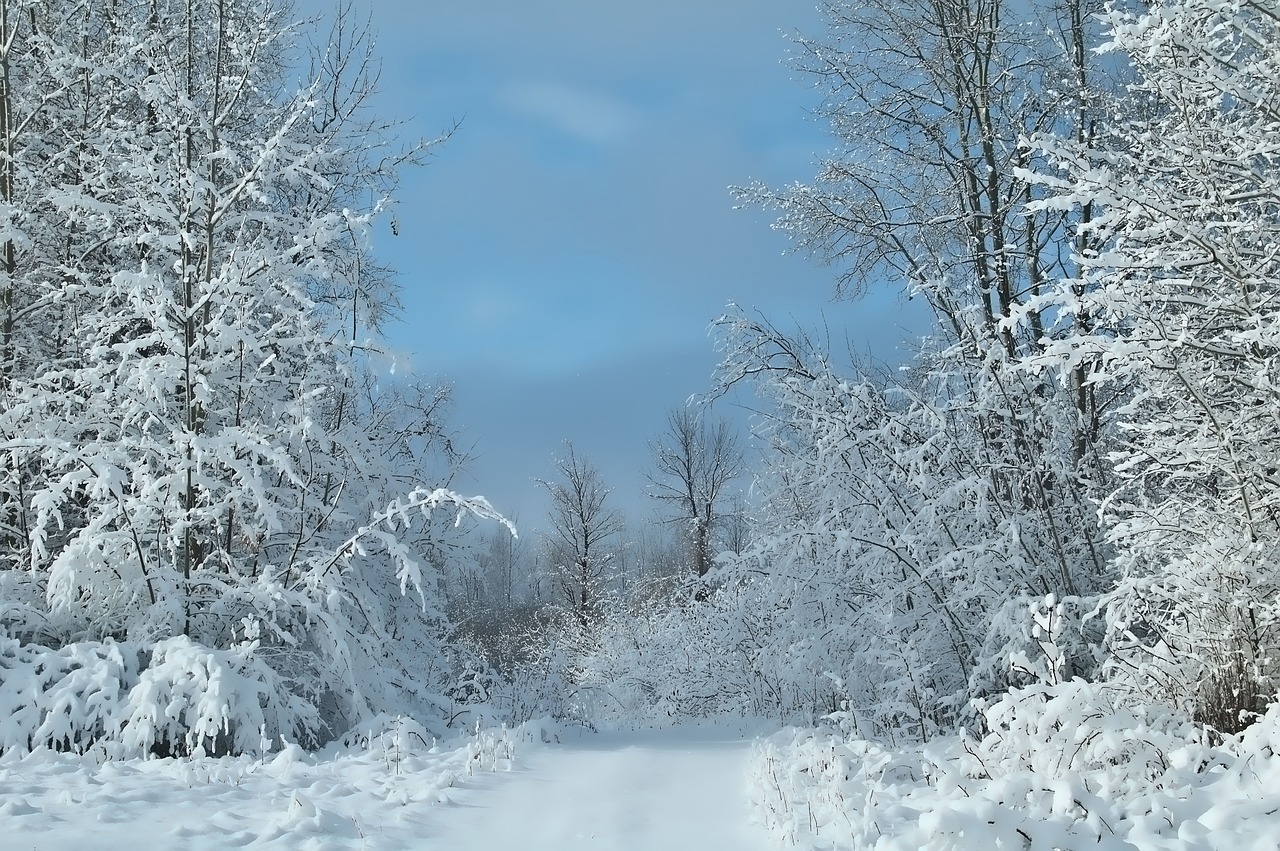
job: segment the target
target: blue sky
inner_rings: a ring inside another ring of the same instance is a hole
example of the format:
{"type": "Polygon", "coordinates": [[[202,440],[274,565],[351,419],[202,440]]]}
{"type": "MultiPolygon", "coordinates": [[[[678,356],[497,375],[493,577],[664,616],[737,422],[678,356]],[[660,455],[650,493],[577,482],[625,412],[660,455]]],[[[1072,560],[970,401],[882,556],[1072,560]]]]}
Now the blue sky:
{"type": "MultiPolygon", "coordinates": [[[[853,304],[830,304],[831,272],[789,249],[764,210],[735,210],[728,186],[759,180],[775,185],[808,178],[829,140],[810,114],[820,94],[788,67],[786,33],[822,31],[820,17],[807,0],[540,0],[357,0],[357,12],[371,13],[383,64],[379,110],[405,120],[405,136],[431,137],[460,119],[457,131],[426,168],[406,175],[397,210],[400,237],[378,230],[376,249],[400,271],[406,309],[390,340],[420,374],[454,382],[457,405],[454,420],[477,455],[459,489],[484,495],[527,527],[538,526],[545,506],[534,480],[553,476],[552,460],[567,439],[601,469],[620,507],[639,521],[652,510],[643,495],[649,440],[661,430],[667,409],[708,388],[716,357],[707,327],[730,301],[761,311],[781,326],[826,324],[865,352],[895,360],[895,347],[919,322],[890,291],[853,304]]],[[[302,13],[329,9],[325,0],[302,0],[302,13]]]]}

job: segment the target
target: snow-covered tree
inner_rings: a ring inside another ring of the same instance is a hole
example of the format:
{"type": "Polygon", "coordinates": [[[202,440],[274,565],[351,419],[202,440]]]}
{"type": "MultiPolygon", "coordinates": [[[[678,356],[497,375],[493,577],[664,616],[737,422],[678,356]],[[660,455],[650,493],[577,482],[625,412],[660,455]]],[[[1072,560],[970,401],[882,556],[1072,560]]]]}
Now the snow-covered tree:
{"type": "Polygon", "coordinates": [[[946,322],[957,309],[979,308],[982,324],[1010,354],[1038,341],[999,322],[1018,306],[1029,312],[1031,326],[1037,326],[1036,296],[1065,260],[1055,241],[1062,235],[1061,217],[1050,211],[1027,217],[1022,205],[1033,196],[1032,185],[1018,172],[1030,155],[1019,139],[1026,133],[1066,128],[1086,139],[1097,114],[1090,91],[1090,0],[1046,0],[1017,5],[1001,0],[946,0],[919,2],[829,0],[821,4],[828,26],[824,36],[798,37],[796,66],[812,77],[825,98],[818,111],[840,143],[820,163],[815,180],[778,190],[758,185],[739,192],[745,200],[780,210],[777,226],[808,251],[835,268],[839,295],[855,295],[880,282],[927,286],[920,292],[946,322]]]}
{"type": "MultiPolygon", "coordinates": [[[[726,564],[726,581],[755,586],[754,606],[783,608],[808,626],[762,642],[776,650],[808,631],[812,665],[796,682],[800,692],[830,673],[876,735],[908,728],[920,736],[963,717],[969,698],[1002,690],[1010,680],[1008,656],[1023,643],[1026,600],[1051,593],[1087,600],[1106,588],[1110,564],[1092,497],[1109,475],[1102,458],[1114,393],[1099,393],[1076,374],[1023,371],[1020,359],[1038,352],[1056,315],[1045,299],[1052,282],[1075,270],[1066,242],[1077,211],[1026,206],[1045,191],[1025,173],[1036,153],[1021,143],[1028,133],[1057,131],[1089,146],[1100,99],[1090,92],[1092,27],[1086,2],[1019,3],[951,1],[941,3],[827,2],[828,35],[800,39],[798,65],[816,78],[826,97],[821,110],[839,143],[811,182],[776,191],[758,186],[740,193],[745,200],[780,210],[778,225],[802,248],[835,268],[840,296],[855,296],[871,285],[896,284],[931,307],[937,326],[912,363],[897,375],[837,366],[805,340],[735,312],[722,321],[722,386],[752,382],[766,401],[762,430],[771,446],[757,491],[763,500],[751,548],[726,564]]],[[[1074,662],[1092,668],[1092,653],[1077,646],[1074,662]]]]}
{"type": "Polygon", "coordinates": [[[1140,77],[1131,94],[1136,107],[1112,120],[1097,145],[1041,137],[1036,143],[1058,164],[1038,179],[1057,195],[1038,209],[1090,209],[1091,217],[1080,225],[1082,272],[1061,282],[1051,302],[1065,321],[1038,362],[1084,372],[1092,386],[1132,385],[1133,394],[1119,415],[1123,441],[1111,458],[1120,480],[1104,504],[1111,536],[1121,548],[1122,584],[1110,598],[1109,621],[1121,674],[1222,728],[1234,729],[1274,691],[1280,612],[1277,608],[1280,487],[1275,460],[1280,431],[1277,413],[1280,254],[1280,4],[1163,0],[1135,13],[1110,12],[1111,51],[1130,60],[1140,77]]]}
{"type": "Polygon", "coordinates": [[[283,734],[314,739],[377,711],[431,712],[448,676],[447,625],[437,603],[431,551],[443,538],[427,515],[441,507],[492,515],[490,508],[443,490],[453,467],[439,416],[442,396],[377,376],[376,322],[396,305],[387,272],[372,260],[368,229],[389,202],[397,166],[422,157],[425,146],[399,150],[366,109],[372,86],[365,41],[346,8],[307,77],[295,79],[306,29],[274,0],[128,0],[107,5],[7,0],[0,7],[0,80],[0,143],[8,146],[1,311],[7,311],[0,448],[5,454],[0,624],[17,637],[56,645],[83,640],[130,640],[145,649],[178,636],[264,660],[289,694],[316,710],[283,734]]]}

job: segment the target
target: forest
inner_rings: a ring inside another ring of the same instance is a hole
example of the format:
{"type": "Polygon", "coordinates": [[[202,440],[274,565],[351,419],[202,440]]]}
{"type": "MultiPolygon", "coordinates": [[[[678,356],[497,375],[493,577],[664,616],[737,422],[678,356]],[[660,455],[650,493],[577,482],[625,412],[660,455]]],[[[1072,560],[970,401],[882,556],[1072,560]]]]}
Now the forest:
{"type": "Polygon", "coordinates": [[[651,444],[654,522],[627,523],[593,462],[567,442],[544,488],[552,511],[531,540],[487,503],[450,485],[466,458],[450,422],[450,389],[388,370],[382,331],[399,309],[397,277],[371,249],[372,228],[393,228],[398,179],[430,158],[441,140],[413,140],[370,107],[378,70],[371,35],[347,5],[326,32],[274,0],[0,0],[0,759],[52,751],[102,760],[267,756],[293,745],[313,751],[399,717],[442,740],[543,719],[596,730],[751,717],[785,730],[757,746],[763,818],[785,842],[855,848],[1212,848],[1203,834],[1279,777],[1280,462],[1280,4],[1271,0],[823,0],[826,30],[793,39],[793,64],[816,87],[833,146],[808,183],[740,186],[725,201],[770,211],[796,250],[829,268],[838,300],[889,287],[927,306],[933,322],[908,364],[890,368],[733,305],[713,325],[720,366],[701,403],[673,409],[651,444]],[[745,391],[758,411],[746,437],[715,416],[710,402],[745,391]]]}

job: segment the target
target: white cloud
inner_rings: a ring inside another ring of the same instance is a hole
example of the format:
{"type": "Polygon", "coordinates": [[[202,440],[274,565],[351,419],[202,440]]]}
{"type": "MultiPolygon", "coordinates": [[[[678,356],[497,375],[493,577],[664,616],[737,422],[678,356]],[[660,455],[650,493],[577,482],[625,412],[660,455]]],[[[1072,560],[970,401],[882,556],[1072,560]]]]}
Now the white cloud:
{"type": "Polygon", "coordinates": [[[500,98],[503,104],[516,113],[550,124],[558,131],[579,140],[595,144],[605,144],[618,141],[630,135],[641,123],[640,112],[622,100],[613,96],[576,87],[547,82],[523,83],[510,84],[503,89],[500,98]]]}

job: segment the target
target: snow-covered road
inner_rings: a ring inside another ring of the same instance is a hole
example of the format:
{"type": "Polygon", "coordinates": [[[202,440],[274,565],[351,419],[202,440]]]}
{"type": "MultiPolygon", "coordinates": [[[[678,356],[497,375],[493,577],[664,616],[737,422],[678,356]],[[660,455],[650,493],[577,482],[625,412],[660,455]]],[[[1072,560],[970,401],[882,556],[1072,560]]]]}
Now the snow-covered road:
{"type": "Polygon", "coordinates": [[[608,849],[614,851],[752,851],[774,848],[763,829],[749,820],[746,783],[749,740],[731,732],[708,729],[680,729],[637,733],[607,733],[585,736],[535,751],[511,773],[482,776],[448,793],[451,802],[438,808],[429,820],[429,846],[455,851],[608,849]]]}

